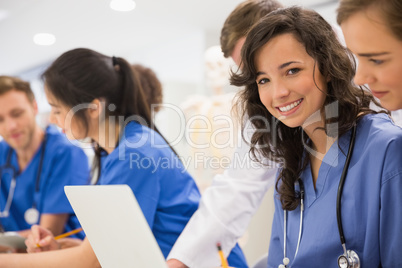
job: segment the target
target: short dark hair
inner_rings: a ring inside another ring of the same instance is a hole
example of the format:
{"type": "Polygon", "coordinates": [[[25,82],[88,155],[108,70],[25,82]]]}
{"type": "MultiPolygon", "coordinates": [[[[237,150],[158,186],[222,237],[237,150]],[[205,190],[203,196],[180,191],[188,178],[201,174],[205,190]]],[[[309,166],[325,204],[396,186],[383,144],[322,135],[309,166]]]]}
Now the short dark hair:
{"type": "Polygon", "coordinates": [[[220,42],[222,51],[225,57],[229,57],[232,53],[237,41],[241,38],[245,37],[250,28],[260,19],[272,11],[282,7],[282,4],[275,0],[246,0],[238,5],[230,14],[225,21],[223,27],[221,31],[220,42]]]}

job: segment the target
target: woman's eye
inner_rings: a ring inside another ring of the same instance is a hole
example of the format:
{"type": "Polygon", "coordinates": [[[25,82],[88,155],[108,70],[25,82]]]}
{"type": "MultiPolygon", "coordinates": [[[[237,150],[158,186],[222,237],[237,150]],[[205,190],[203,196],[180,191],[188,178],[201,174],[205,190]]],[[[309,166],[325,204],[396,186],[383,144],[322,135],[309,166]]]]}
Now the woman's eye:
{"type": "Polygon", "coordinates": [[[259,80],[258,79],[257,84],[264,84],[270,81],[268,80],[270,79],[264,78],[259,80]]]}
{"type": "Polygon", "coordinates": [[[288,74],[292,75],[297,73],[301,70],[298,68],[293,68],[289,70],[288,69],[288,74]]]}
{"type": "Polygon", "coordinates": [[[385,61],[381,60],[371,59],[369,61],[373,62],[375,65],[378,65],[383,63],[385,61]]]}

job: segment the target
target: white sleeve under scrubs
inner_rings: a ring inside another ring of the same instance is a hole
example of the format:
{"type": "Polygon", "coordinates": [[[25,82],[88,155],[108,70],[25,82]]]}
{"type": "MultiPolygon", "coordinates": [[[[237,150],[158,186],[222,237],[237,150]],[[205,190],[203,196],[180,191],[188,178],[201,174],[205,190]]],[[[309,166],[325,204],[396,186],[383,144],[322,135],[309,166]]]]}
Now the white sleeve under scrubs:
{"type": "MultiPolygon", "coordinates": [[[[355,146],[343,190],[341,205],[342,220],[347,249],[353,250],[358,254],[362,267],[366,268],[375,267],[394,268],[402,266],[402,129],[392,123],[387,115],[367,115],[358,122],[355,146]]],[[[290,267],[337,267],[337,259],[343,252],[337,226],[336,207],[337,191],[348,148],[351,131],[339,138],[340,150],[336,141],[325,156],[321,165],[316,183],[316,189],[314,189],[310,165],[301,174],[305,189],[305,205],[302,235],[298,255],[294,258],[299,233],[300,215],[300,206],[293,211],[288,211],[287,230],[287,256],[290,260],[290,267]]],[[[282,264],[284,241],[284,213],[276,192],[274,221],[273,222],[269,252],[268,267],[275,268],[282,264]]]]}
{"type": "MultiPolygon", "coordinates": [[[[198,208],[200,194],[195,182],[185,169],[183,165],[160,135],[146,127],[134,122],[129,122],[125,128],[125,135],[121,139],[117,148],[102,160],[102,167],[99,184],[126,184],[131,187],[162,252],[166,258],[176,240],[193,214],[198,208]]],[[[228,261],[231,266],[238,267],[247,267],[246,261],[241,249],[237,245],[233,250],[231,256],[228,261]]],[[[206,256],[198,248],[194,253],[206,256]]],[[[214,253],[218,255],[214,244],[214,253]]]]}
{"type": "MultiPolygon", "coordinates": [[[[74,185],[87,184],[89,180],[89,169],[87,157],[81,148],[68,141],[64,134],[60,133],[54,126],[49,126],[46,130],[46,144],[42,167],[40,174],[39,187],[36,191],[36,183],[40,160],[43,146],[36,152],[33,158],[26,168],[21,173],[18,165],[16,153],[6,144],[4,140],[0,143],[0,163],[3,167],[6,163],[8,151],[12,151],[10,164],[16,169],[16,185],[9,216],[0,218],[1,224],[5,231],[16,231],[30,229],[32,226],[25,221],[24,214],[26,210],[35,206],[38,211],[42,214],[62,214],[66,213],[70,215],[65,227],[65,231],[69,231],[80,227],[79,223],[69,202],[64,192],[64,185],[74,185]]],[[[0,211],[3,211],[9,194],[11,179],[10,173],[1,173],[0,211]]],[[[78,234],[77,237],[83,238],[83,234],[78,234]]]]}

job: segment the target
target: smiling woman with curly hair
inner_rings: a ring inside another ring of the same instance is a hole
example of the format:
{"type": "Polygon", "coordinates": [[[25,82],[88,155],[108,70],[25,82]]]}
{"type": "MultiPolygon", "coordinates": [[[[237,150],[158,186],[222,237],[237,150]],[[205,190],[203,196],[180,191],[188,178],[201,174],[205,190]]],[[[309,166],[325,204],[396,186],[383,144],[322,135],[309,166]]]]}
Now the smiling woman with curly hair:
{"type": "Polygon", "coordinates": [[[354,85],[352,80],[356,70],[351,53],[340,44],[331,26],[316,12],[296,7],[291,7],[274,11],[258,22],[249,32],[242,51],[242,69],[231,76],[232,84],[246,87],[241,96],[241,103],[244,108],[244,116],[250,118],[256,130],[251,139],[251,153],[262,162],[266,157],[281,164],[277,179],[274,222],[272,228],[268,267],[276,267],[283,262],[283,267],[289,264],[294,267],[335,267],[338,257],[345,253],[340,242],[346,243],[346,248],[354,250],[360,257],[361,267],[399,267],[402,263],[402,256],[394,249],[402,247],[402,235],[399,229],[402,223],[402,217],[399,213],[402,203],[402,131],[392,121],[386,113],[377,113],[369,107],[370,103],[376,103],[371,93],[354,85]],[[350,158],[350,163],[340,196],[341,211],[337,218],[337,195],[352,134],[356,130],[354,148],[350,158]],[[342,224],[344,237],[340,240],[338,231],[338,218],[342,224]]]}

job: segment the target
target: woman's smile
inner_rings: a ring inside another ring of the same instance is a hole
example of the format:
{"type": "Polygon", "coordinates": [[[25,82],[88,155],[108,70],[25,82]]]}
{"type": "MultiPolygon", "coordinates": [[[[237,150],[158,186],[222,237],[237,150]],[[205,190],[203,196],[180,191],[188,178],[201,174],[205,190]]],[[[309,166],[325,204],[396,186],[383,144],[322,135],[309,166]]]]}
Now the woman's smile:
{"type": "Polygon", "coordinates": [[[293,102],[287,103],[276,107],[282,115],[289,115],[293,113],[298,109],[300,104],[302,103],[303,99],[304,98],[302,98],[293,102]]]}

